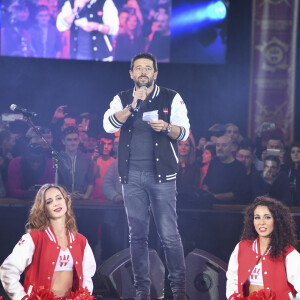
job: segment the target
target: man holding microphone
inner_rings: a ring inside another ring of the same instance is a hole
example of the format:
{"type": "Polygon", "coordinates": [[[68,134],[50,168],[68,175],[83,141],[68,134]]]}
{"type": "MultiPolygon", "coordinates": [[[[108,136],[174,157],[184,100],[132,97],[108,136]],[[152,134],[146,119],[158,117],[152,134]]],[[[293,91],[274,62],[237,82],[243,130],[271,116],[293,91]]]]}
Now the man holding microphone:
{"type": "Polygon", "coordinates": [[[186,300],[185,287],[186,283],[185,274],[185,265],[183,249],[177,225],[176,202],[176,177],[178,169],[178,152],[177,141],[187,140],[190,125],[185,104],[181,97],[176,91],[161,87],[155,83],[158,73],[156,58],[150,53],[140,53],[132,59],[129,74],[135,85],[134,89],[121,92],[115,96],[104,116],[103,125],[107,132],[113,133],[121,129],[119,142],[118,161],[118,168],[122,184],[123,196],[129,227],[131,256],[137,300],[150,300],[150,286],[148,241],[150,214],[150,208],[164,249],[174,300],[186,300]]]}
{"type": "Polygon", "coordinates": [[[112,61],[112,47],[110,37],[117,34],[119,26],[118,12],[113,0],[66,0],[60,12],[57,17],[56,24],[57,29],[62,32],[70,29],[71,33],[70,40],[70,51],[69,58],[75,59],[92,60],[112,61]]]}

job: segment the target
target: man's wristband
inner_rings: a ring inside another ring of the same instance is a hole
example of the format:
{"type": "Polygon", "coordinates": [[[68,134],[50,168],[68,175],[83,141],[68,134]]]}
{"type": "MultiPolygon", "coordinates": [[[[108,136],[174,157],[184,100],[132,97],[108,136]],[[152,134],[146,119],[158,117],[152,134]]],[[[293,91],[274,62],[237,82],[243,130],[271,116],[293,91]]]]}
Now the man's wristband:
{"type": "Polygon", "coordinates": [[[167,126],[166,130],[164,132],[167,134],[171,132],[172,130],[172,125],[169,123],[167,126]]]}
{"type": "Polygon", "coordinates": [[[134,109],[131,104],[128,104],[125,108],[129,110],[130,113],[134,113],[135,112],[134,109]]]}

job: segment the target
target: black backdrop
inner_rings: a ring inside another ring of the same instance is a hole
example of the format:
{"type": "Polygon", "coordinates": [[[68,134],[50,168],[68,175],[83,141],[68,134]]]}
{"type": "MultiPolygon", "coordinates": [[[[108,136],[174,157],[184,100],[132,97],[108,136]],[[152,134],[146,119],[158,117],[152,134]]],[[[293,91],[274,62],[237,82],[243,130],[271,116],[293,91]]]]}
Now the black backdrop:
{"type": "MultiPolygon", "coordinates": [[[[40,114],[34,123],[43,125],[49,122],[56,108],[60,105],[64,104],[76,106],[83,112],[87,111],[98,113],[101,118],[113,97],[118,91],[130,88],[133,86],[128,73],[130,63],[117,62],[107,63],[88,61],[60,60],[25,58],[0,57],[0,113],[9,112],[9,106],[13,103],[23,106],[40,114]]],[[[247,135],[250,62],[251,16],[251,0],[232,0],[229,13],[228,30],[228,40],[227,63],[223,65],[169,64],[159,64],[158,84],[174,89],[180,93],[187,105],[191,122],[191,127],[196,138],[202,136],[210,126],[217,122],[223,123],[232,122],[239,126],[243,135],[247,135]]],[[[296,134],[299,138],[299,131],[296,126],[296,134]]],[[[299,105],[296,103],[296,111],[299,105]]],[[[297,111],[296,120],[299,113],[297,111]]]]}

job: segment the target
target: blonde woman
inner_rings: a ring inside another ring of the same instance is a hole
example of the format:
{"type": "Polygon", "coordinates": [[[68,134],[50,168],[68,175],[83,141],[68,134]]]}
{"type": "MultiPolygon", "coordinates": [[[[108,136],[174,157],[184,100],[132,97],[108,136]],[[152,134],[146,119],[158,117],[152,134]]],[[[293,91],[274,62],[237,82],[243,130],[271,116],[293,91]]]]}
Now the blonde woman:
{"type": "Polygon", "coordinates": [[[92,293],[93,287],[92,278],[96,269],[96,263],[91,249],[86,238],[77,232],[76,223],[71,206],[71,200],[64,189],[57,185],[49,184],[45,184],[38,191],[33,205],[30,212],[27,224],[25,226],[27,233],[22,237],[13,250],[0,267],[0,277],[4,288],[9,297],[13,300],[19,300],[28,298],[30,294],[35,293],[41,289],[48,292],[55,297],[69,297],[81,291],[92,293]],[[25,270],[25,278],[23,286],[20,282],[20,276],[25,270]]]}

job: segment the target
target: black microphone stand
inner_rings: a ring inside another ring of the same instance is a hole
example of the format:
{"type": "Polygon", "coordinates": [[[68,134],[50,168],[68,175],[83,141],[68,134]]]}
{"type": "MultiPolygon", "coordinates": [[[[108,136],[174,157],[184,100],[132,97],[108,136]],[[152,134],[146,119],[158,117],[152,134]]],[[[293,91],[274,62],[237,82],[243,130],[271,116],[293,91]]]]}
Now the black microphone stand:
{"type": "Polygon", "coordinates": [[[53,164],[53,168],[55,168],[55,184],[58,185],[58,166],[59,162],[63,163],[65,167],[69,170],[71,169],[69,167],[61,155],[54,149],[52,145],[49,144],[49,143],[44,137],[40,131],[40,128],[36,127],[33,123],[29,115],[27,115],[23,113],[24,117],[24,118],[27,123],[35,132],[43,141],[49,148],[51,151],[52,158],[53,164]]]}

